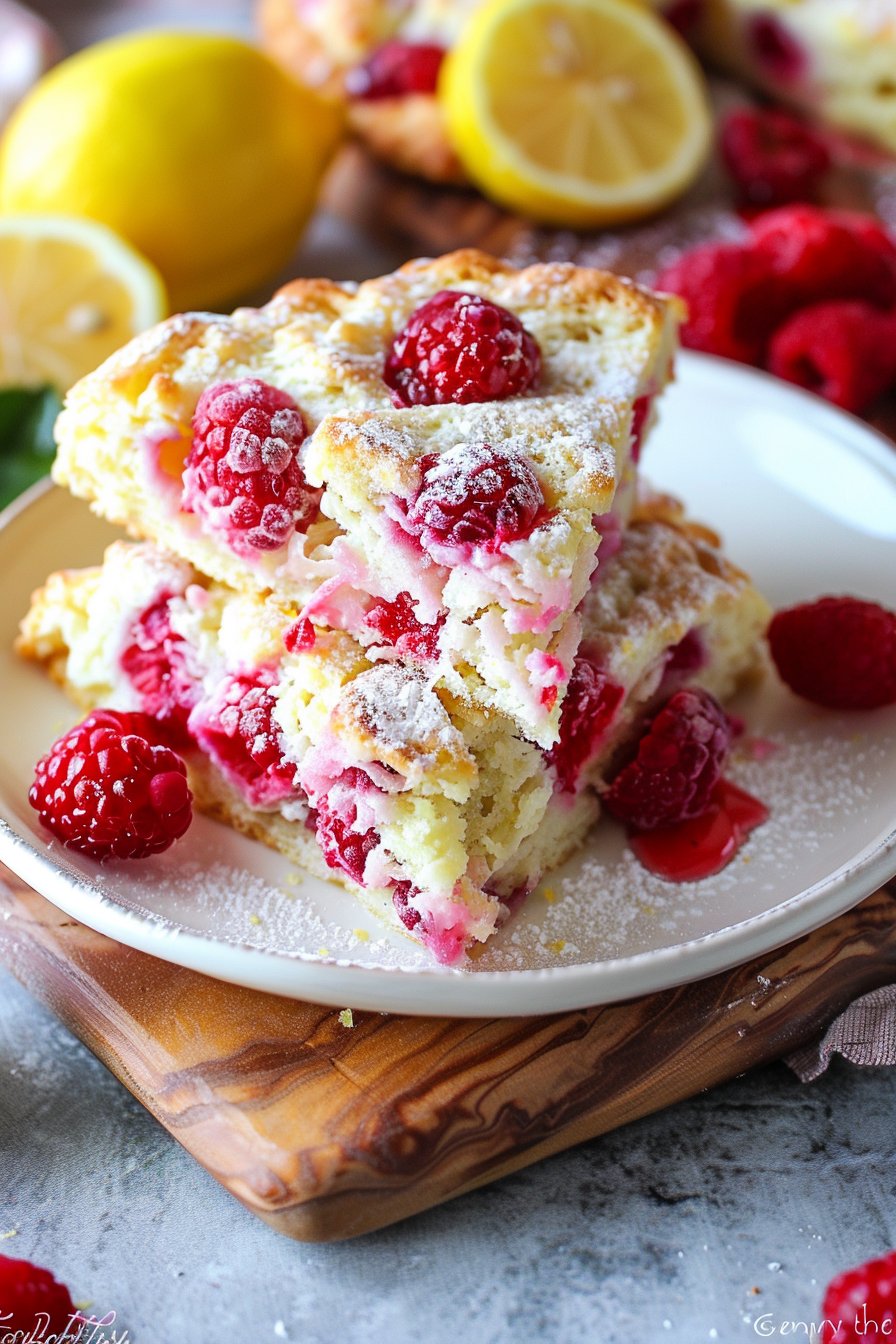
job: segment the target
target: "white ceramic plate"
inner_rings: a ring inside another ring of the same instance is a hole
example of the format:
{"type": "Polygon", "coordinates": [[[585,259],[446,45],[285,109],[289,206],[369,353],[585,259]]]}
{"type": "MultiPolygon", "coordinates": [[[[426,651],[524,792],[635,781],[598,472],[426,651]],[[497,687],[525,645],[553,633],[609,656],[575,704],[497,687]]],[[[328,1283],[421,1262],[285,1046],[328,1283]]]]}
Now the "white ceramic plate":
{"type": "MultiPolygon", "coordinates": [[[[10,508],[0,522],[0,858],[68,914],[122,942],[225,980],[337,1006],[399,1012],[473,1016],[547,1013],[640,995],[723,970],[819,926],[855,904],[896,872],[896,709],[839,716],[801,703],[773,680],[739,704],[753,733],[778,745],[761,761],[741,751],[733,776],[772,806],[772,817],[723,874],[681,887],[648,876],[627,852],[620,827],[602,820],[585,851],[546,881],[468,970],[438,969],[415,943],[381,928],[342,888],[299,873],[277,855],[200,816],[171,852],[141,863],[100,866],[62,849],[37,828],[26,797],[34,761],[76,714],[39,672],[16,659],[9,648],[30,592],[53,569],[97,562],[114,531],[61,491],[41,486],[10,508]]],[[[810,396],[749,369],[686,353],[646,454],[645,469],[654,482],[684,498],[695,516],[709,521],[724,534],[728,550],[776,606],[828,592],[864,595],[896,608],[896,450],[867,427],[810,396]]]]}

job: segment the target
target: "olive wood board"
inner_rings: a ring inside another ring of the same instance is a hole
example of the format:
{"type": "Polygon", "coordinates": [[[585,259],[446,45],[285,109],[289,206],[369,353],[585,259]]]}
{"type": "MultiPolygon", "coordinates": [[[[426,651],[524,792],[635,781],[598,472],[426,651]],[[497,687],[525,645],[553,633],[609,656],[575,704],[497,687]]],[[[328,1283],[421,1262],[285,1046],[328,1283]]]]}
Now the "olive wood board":
{"type": "Polygon", "coordinates": [[[778,1058],[815,1037],[857,996],[896,980],[896,887],[884,888],[829,925],[732,971],[637,1000],[545,1017],[470,1020],[354,1012],[349,1026],[339,1011],[223,983],[124,946],[75,922],[4,869],[0,869],[0,961],[99,1057],[196,1160],[252,1212],[288,1237],[311,1241],[341,1240],[383,1227],[778,1058]]]}

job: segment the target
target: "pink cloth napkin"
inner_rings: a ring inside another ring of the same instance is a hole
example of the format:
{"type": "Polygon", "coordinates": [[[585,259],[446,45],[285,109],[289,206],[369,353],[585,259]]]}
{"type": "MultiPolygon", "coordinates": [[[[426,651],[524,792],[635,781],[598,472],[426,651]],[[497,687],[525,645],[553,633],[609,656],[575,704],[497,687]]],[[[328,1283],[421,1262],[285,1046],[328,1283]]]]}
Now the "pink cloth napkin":
{"type": "Polygon", "coordinates": [[[889,985],[864,995],[855,1001],[836,1019],[822,1036],[785,1057],[785,1062],[804,1083],[813,1081],[826,1071],[832,1054],[836,1052],[857,1065],[875,1066],[896,1064],[896,985],[889,985]]]}

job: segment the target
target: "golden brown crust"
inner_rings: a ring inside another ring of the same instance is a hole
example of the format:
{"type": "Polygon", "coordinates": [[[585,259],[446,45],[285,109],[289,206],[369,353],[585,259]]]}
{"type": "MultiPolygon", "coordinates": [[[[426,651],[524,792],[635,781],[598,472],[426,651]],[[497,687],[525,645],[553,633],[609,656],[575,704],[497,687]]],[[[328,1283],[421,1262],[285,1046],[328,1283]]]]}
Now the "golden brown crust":
{"type": "Polygon", "coordinates": [[[399,171],[437,183],[463,185],[468,184],[468,178],[448,137],[441,105],[432,94],[416,94],[402,97],[367,101],[358,100],[348,103],[348,124],[378,157],[399,171]]]}
{"type": "Polygon", "coordinates": [[[477,767],[460,731],[456,728],[421,670],[399,662],[381,663],[362,673],[343,692],[331,716],[331,727],[341,742],[349,747],[354,758],[378,762],[411,779],[423,775],[470,788],[476,781],[477,767]]]}

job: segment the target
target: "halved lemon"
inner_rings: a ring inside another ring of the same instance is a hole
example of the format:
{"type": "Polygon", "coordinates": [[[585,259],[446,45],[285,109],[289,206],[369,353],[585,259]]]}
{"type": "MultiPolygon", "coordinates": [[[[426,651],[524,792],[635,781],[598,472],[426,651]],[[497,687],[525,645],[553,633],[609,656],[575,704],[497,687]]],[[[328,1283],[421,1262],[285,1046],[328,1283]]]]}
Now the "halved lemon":
{"type": "Polygon", "coordinates": [[[35,386],[50,383],[62,393],[135,335],[159,321],[167,311],[166,291],[156,269],[107,227],[93,221],[65,216],[16,214],[0,217],[0,385],[35,386]]]}
{"type": "Polygon", "coordinates": [[[711,120],[703,78],[692,54],[671,27],[648,10],[627,0],[489,0],[474,14],[443,66],[439,89],[450,136],[470,178],[491,198],[538,221],[572,227],[624,222],[659,209],[687,189],[705,161],[711,141],[711,120]]]}

